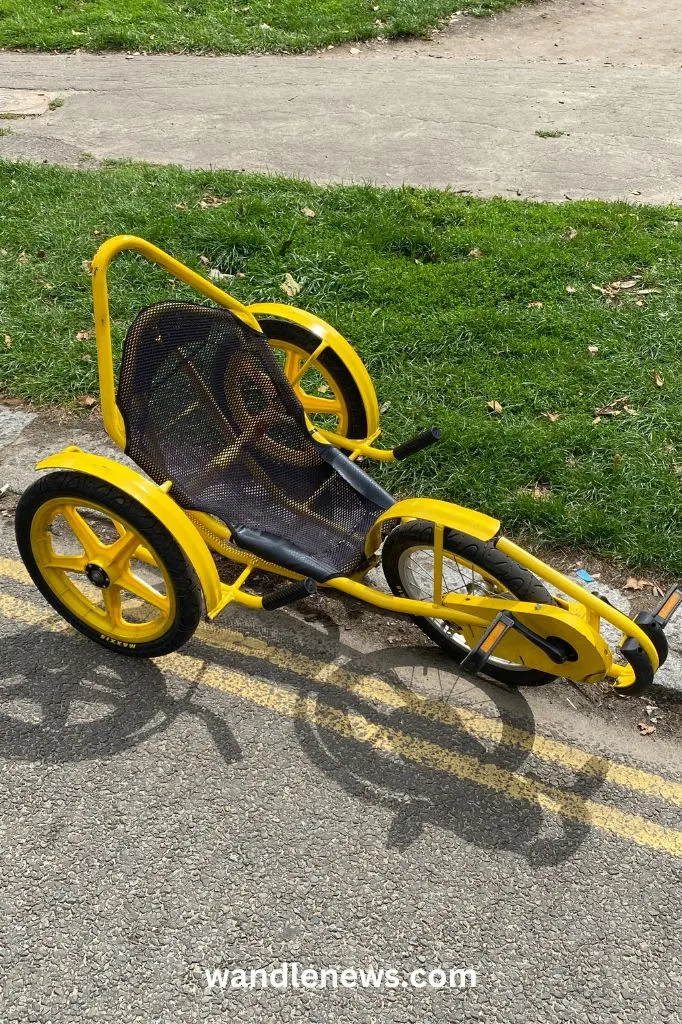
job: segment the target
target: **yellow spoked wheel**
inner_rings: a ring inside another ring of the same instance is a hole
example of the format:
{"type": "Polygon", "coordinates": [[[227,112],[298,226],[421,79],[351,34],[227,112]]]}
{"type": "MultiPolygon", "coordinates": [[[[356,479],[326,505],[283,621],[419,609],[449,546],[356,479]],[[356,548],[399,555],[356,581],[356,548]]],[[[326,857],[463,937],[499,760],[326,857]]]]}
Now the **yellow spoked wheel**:
{"type": "MultiPolygon", "coordinates": [[[[553,604],[553,599],[540,580],[490,544],[455,530],[447,530],[445,536],[442,581],[443,592],[447,593],[531,601],[538,604],[553,604]]],[[[434,579],[434,525],[416,519],[398,526],[388,535],[382,550],[382,568],[392,592],[397,595],[424,600],[432,600],[434,579]]],[[[433,618],[412,617],[416,625],[459,664],[472,649],[455,622],[433,618]]],[[[492,657],[485,666],[484,675],[510,686],[538,686],[551,682],[555,677],[544,672],[492,657]]]]}
{"type": "Polygon", "coordinates": [[[261,318],[259,323],[271,346],[282,363],[284,371],[307,415],[316,427],[350,438],[365,438],[368,432],[368,420],[360,389],[350,370],[334,351],[326,349],[306,368],[307,363],[321,341],[314,333],[296,324],[275,318],[261,318]]]}
{"type": "Polygon", "coordinates": [[[76,628],[109,649],[140,657],[153,657],[175,650],[189,639],[199,622],[202,609],[200,586],[181,549],[165,527],[135,500],[117,488],[85,474],[73,472],[57,472],[39,480],[23,494],[16,511],[16,535],[20,553],[36,585],[54,608],[76,628]]]}

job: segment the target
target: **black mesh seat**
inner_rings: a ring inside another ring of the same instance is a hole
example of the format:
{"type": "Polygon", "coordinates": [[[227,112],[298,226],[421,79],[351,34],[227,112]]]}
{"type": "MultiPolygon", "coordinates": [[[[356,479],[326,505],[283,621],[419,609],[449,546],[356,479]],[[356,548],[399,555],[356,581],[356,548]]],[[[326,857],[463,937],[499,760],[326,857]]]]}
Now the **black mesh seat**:
{"type": "Polygon", "coordinates": [[[172,480],[172,495],[184,508],[206,512],[222,520],[231,530],[236,543],[265,558],[320,581],[356,571],[363,564],[365,535],[377,517],[394,502],[391,496],[335,448],[315,442],[307,429],[303,409],[264,337],[227,310],[177,302],[163,302],[142,311],[126,334],[117,398],[127,429],[126,453],[158,483],[172,480]]]}

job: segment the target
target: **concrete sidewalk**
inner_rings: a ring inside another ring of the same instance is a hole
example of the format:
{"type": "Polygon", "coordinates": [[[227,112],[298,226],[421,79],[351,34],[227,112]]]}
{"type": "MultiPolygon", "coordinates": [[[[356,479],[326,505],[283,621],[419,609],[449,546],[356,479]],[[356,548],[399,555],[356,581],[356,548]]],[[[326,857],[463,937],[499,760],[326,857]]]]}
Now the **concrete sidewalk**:
{"type": "Polygon", "coordinates": [[[659,66],[608,65],[597,61],[592,27],[612,26],[616,43],[607,34],[600,42],[604,56],[612,52],[635,64],[639,44],[648,62],[655,59],[654,46],[624,35],[614,0],[591,0],[584,4],[545,4],[492,20],[468,19],[434,42],[365,47],[354,57],[345,50],[302,57],[227,57],[0,54],[0,108],[10,109],[20,90],[35,90],[65,98],[61,108],[9,122],[11,134],[0,139],[0,157],[81,165],[94,158],[130,158],[195,167],[260,170],[326,181],[369,181],[393,186],[405,183],[451,187],[476,194],[559,200],[593,197],[655,203],[682,203],[682,81],[677,54],[682,28],[675,0],[663,0],[650,12],[658,31],[670,35],[659,66]],[[584,60],[576,31],[560,35],[557,10],[564,20],[577,20],[587,34],[584,60]],[[557,138],[538,138],[536,131],[565,132],[557,138]]]}

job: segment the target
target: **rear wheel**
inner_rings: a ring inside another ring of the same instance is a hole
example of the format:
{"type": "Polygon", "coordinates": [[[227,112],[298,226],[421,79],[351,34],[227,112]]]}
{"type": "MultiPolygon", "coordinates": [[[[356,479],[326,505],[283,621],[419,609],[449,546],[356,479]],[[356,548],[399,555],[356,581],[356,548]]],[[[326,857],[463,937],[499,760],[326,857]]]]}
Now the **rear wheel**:
{"type": "Polygon", "coordinates": [[[319,428],[353,439],[365,438],[368,433],[368,420],[360,389],[351,372],[338,355],[330,347],[324,350],[298,380],[299,374],[305,363],[320,345],[320,339],[316,334],[297,324],[282,319],[263,317],[258,321],[271,346],[281,361],[287,378],[294,384],[294,390],[310,420],[319,428]]]}
{"type": "MultiPolygon", "coordinates": [[[[553,604],[552,597],[541,582],[527,570],[491,545],[456,530],[446,530],[444,538],[443,594],[454,593],[553,604]]],[[[414,521],[396,527],[386,539],[382,552],[382,568],[391,590],[398,596],[432,601],[434,572],[434,525],[424,521],[414,521]]],[[[471,649],[455,622],[423,617],[412,617],[420,629],[460,664],[471,649]]],[[[554,676],[491,656],[485,668],[485,675],[511,686],[538,686],[554,681],[554,676]]]]}
{"type": "Polygon", "coordinates": [[[109,650],[138,657],[156,657],[178,649],[193,635],[203,611],[200,584],[180,547],[165,527],[143,506],[120,489],[97,478],[79,472],[63,471],[43,477],[25,491],[16,509],[15,527],[19,552],[33,580],[47,601],[74,627],[109,650]]]}

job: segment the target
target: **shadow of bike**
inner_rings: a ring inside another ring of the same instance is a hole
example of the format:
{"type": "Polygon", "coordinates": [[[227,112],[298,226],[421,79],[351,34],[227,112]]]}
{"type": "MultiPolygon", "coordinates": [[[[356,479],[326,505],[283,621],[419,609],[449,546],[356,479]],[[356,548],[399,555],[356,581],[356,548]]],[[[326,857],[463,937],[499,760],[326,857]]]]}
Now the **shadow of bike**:
{"type": "Polygon", "coordinates": [[[589,833],[588,821],[557,812],[546,813],[541,805],[548,788],[582,809],[604,781],[600,760],[587,757],[581,773],[544,765],[531,751],[536,728],[533,713],[523,694],[462,674],[449,658],[431,646],[392,646],[364,654],[345,644],[336,618],[323,613],[315,615],[316,628],[297,618],[293,634],[291,616],[279,612],[268,619],[268,631],[304,652],[319,649],[321,626],[325,666],[322,683],[294,670],[273,666],[266,658],[212,648],[196,640],[191,644],[214,663],[295,688],[299,696],[295,728],[303,752],[319,768],[354,797],[394,813],[386,838],[387,846],[405,851],[430,826],[442,828],[483,849],[503,849],[516,852],[534,866],[555,865],[573,855],[589,833]],[[441,694],[428,695],[405,682],[405,673],[417,682],[425,672],[442,681],[441,694]],[[482,710],[494,736],[476,734],[470,727],[470,711],[478,718],[482,710]],[[368,676],[383,684],[383,698],[366,692],[368,676]],[[409,754],[415,740],[428,765],[409,754]],[[372,742],[371,731],[379,730],[381,742],[372,742]]]}
{"type": "Polygon", "coordinates": [[[210,711],[191,702],[199,683],[191,684],[180,699],[172,696],[162,673],[153,662],[137,660],[110,653],[74,633],[57,634],[33,628],[2,639],[2,682],[0,686],[0,758],[57,764],[115,756],[166,730],[182,715],[197,715],[209,730],[217,749],[227,764],[241,759],[241,751],[224,720],[210,711]]]}

